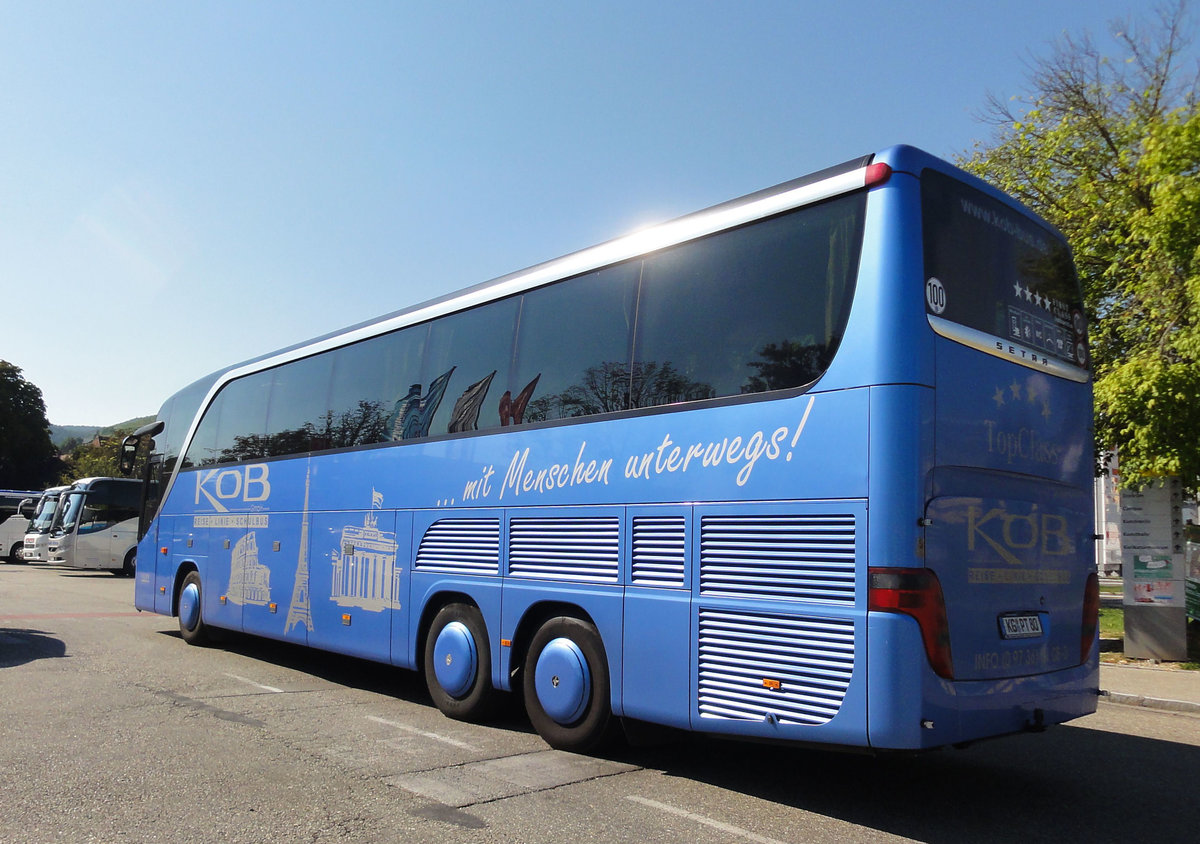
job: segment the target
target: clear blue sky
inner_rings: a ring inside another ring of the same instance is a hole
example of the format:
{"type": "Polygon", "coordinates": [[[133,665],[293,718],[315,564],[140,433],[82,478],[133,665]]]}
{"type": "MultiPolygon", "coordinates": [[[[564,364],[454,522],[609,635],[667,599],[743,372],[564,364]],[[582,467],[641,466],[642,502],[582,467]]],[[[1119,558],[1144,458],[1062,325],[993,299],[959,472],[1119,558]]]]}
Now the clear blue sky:
{"type": "Polygon", "coordinates": [[[903,141],[950,158],[990,132],[976,117],[990,91],[1005,98],[1022,90],[1027,60],[1064,33],[1090,33],[1109,50],[1108,22],[1153,11],[1150,0],[1012,0],[1008,2],[636,2],[48,2],[0,0],[0,353],[43,391],[51,423],[107,425],[155,411],[170,393],[214,369],[903,141]]]}

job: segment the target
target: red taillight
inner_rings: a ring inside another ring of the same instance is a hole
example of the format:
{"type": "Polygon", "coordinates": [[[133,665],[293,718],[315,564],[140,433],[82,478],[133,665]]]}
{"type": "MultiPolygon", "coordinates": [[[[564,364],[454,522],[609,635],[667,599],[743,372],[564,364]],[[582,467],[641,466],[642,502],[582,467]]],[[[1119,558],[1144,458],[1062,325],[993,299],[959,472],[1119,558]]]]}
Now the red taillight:
{"type": "Polygon", "coordinates": [[[880,184],[888,180],[892,173],[892,169],[888,164],[880,162],[869,165],[866,168],[864,186],[869,187],[880,184]]]}
{"type": "Polygon", "coordinates": [[[954,679],[948,622],[943,594],[937,576],[931,570],[920,568],[870,568],[869,573],[869,589],[868,608],[873,611],[901,613],[910,616],[918,622],[927,658],[935,673],[946,679],[954,679]]]}
{"type": "Polygon", "coordinates": [[[1088,576],[1085,587],[1081,632],[1080,649],[1080,663],[1086,662],[1090,656],[1093,645],[1095,641],[1098,627],[1100,602],[1099,591],[1099,581],[1097,573],[1093,572],[1088,576]]]}

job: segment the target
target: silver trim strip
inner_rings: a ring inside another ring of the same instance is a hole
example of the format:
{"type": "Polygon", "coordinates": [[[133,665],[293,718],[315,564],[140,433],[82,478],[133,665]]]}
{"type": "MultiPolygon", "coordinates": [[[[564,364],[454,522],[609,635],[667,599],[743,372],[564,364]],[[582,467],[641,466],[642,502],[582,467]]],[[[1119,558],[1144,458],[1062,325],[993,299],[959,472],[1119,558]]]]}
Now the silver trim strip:
{"type": "Polygon", "coordinates": [[[1092,378],[1088,370],[1048,356],[1041,352],[994,335],[927,313],[930,326],[939,335],[990,355],[1078,383],[1086,383],[1092,378]]]}
{"type": "Polygon", "coordinates": [[[621,262],[638,256],[866,187],[867,166],[740,204],[726,204],[654,226],[542,264],[467,293],[324,339],[226,372],[213,383],[200,406],[180,450],[180,457],[164,492],[163,502],[170,493],[202,416],[219,390],[236,378],[461,310],[519,293],[565,278],[621,262]]]}

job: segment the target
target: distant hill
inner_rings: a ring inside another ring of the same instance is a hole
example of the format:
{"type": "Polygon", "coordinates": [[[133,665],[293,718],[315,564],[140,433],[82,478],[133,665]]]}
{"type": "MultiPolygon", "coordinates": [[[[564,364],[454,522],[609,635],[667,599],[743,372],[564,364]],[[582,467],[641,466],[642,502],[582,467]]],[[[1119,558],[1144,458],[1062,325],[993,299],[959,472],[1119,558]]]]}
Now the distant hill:
{"type": "Polygon", "coordinates": [[[91,440],[98,433],[103,436],[110,435],[113,431],[118,429],[131,431],[153,420],[155,416],[151,415],[131,419],[112,425],[105,426],[101,425],[50,425],[51,439],[55,446],[61,449],[68,440],[75,438],[85,441],[91,440]]]}

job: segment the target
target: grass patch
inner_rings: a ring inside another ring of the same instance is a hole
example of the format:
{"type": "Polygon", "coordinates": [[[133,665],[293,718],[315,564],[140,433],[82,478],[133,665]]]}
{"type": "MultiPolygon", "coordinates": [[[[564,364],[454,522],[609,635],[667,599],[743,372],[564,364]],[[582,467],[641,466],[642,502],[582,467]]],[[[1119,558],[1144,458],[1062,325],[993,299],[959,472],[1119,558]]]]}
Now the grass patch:
{"type": "Polygon", "coordinates": [[[1099,625],[1101,638],[1124,638],[1124,611],[1120,608],[1105,608],[1101,607],[1099,625]]]}

